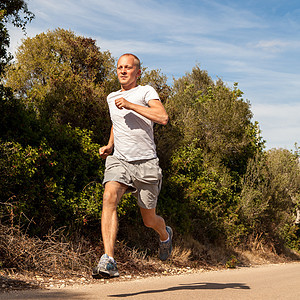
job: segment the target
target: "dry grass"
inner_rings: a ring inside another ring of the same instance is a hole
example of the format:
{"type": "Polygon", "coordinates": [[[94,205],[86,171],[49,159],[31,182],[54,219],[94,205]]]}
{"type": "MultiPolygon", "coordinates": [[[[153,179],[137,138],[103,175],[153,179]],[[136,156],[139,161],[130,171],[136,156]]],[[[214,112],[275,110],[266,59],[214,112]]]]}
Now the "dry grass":
{"type": "MultiPolygon", "coordinates": [[[[46,282],[43,278],[54,279],[59,283],[61,279],[80,280],[84,279],[86,283],[94,281],[90,275],[91,269],[98,261],[103,252],[103,246],[100,242],[96,246],[82,238],[75,243],[67,240],[62,229],[50,233],[43,239],[28,236],[18,227],[7,226],[0,224],[0,282],[10,280],[10,286],[13,280],[17,280],[15,286],[20,288],[23,281],[23,288],[27,288],[26,281],[21,278],[30,276],[31,287],[36,285],[39,280],[46,282]]],[[[256,264],[276,263],[300,259],[300,255],[290,250],[280,256],[275,253],[270,245],[266,245],[258,238],[254,238],[249,245],[248,250],[234,249],[208,244],[203,244],[190,237],[182,239],[179,237],[175,240],[171,259],[166,262],[159,261],[153,253],[150,257],[147,252],[134,248],[130,248],[123,242],[116,242],[116,257],[121,275],[120,280],[140,276],[151,276],[159,274],[179,274],[190,270],[225,268],[229,260],[234,258],[234,266],[248,266],[256,264]]]]}
{"type": "Polygon", "coordinates": [[[67,241],[63,234],[63,229],[57,230],[48,234],[43,240],[37,237],[30,237],[21,231],[19,227],[13,227],[0,224],[0,258],[3,267],[20,271],[41,271],[46,274],[52,274],[64,272],[64,270],[75,273],[85,271],[90,268],[91,262],[96,260],[96,253],[89,244],[82,239],[76,246],[74,244],[67,241]]]}
{"type": "MultiPolygon", "coordinates": [[[[31,237],[21,231],[19,227],[13,227],[0,224],[0,269],[5,270],[7,274],[31,272],[45,276],[76,277],[90,277],[91,270],[97,263],[100,257],[103,253],[103,246],[100,242],[95,246],[83,238],[75,243],[67,240],[62,229],[49,233],[43,240],[37,237],[31,237]]],[[[156,259],[147,256],[147,253],[134,248],[130,248],[123,242],[116,242],[116,259],[118,263],[119,269],[122,274],[136,276],[151,275],[157,273],[163,273],[170,265],[161,263],[156,259]]]]}
{"type": "Polygon", "coordinates": [[[176,246],[173,248],[172,255],[172,260],[175,265],[180,266],[186,266],[190,264],[191,260],[191,253],[192,253],[191,249],[187,249],[183,248],[180,246],[176,246]]]}

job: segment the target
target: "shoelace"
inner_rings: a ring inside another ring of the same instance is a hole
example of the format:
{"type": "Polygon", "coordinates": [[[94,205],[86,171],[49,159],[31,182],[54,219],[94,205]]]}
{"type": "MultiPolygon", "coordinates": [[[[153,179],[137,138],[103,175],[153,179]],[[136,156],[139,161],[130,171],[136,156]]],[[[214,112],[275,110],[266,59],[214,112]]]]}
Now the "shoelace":
{"type": "Polygon", "coordinates": [[[109,257],[105,258],[107,257],[100,259],[99,263],[98,264],[99,267],[101,268],[105,268],[105,267],[110,261],[109,257]]]}

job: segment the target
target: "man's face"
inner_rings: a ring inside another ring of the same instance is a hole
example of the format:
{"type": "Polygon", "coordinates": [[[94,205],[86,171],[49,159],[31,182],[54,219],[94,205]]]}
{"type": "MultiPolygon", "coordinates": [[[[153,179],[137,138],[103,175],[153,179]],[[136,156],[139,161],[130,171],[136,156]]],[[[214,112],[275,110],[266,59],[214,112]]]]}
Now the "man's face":
{"type": "Polygon", "coordinates": [[[130,56],[121,56],[119,60],[117,66],[117,73],[119,81],[122,87],[122,89],[127,90],[136,87],[136,82],[141,72],[134,63],[134,57],[130,56]]]}

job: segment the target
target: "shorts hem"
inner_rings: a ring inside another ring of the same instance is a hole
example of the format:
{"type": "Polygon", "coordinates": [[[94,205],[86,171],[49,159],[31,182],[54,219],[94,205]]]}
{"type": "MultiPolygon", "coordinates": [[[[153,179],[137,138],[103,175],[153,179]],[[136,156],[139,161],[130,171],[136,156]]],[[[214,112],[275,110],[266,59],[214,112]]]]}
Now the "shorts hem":
{"type": "Polygon", "coordinates": [[[137,201],[137,205],[141,208],[148,209],[155,209],[157,205],[157,203],[152,207],[153,206],[149,207],[146,207],[146,205],[142,204],[138,202],[137,201]]]}

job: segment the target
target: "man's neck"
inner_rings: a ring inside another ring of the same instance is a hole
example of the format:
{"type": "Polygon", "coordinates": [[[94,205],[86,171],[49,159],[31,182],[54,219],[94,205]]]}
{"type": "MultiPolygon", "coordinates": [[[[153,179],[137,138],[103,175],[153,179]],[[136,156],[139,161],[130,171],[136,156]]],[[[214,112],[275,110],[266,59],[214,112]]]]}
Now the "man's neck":
{"type": "Polygon", "coordinates": [[[138,86],[138,84],[133,84],[135,85],[131,85],[127,86],[121,85],[121,91],[127,91],[134,88],[138,86]]]}

